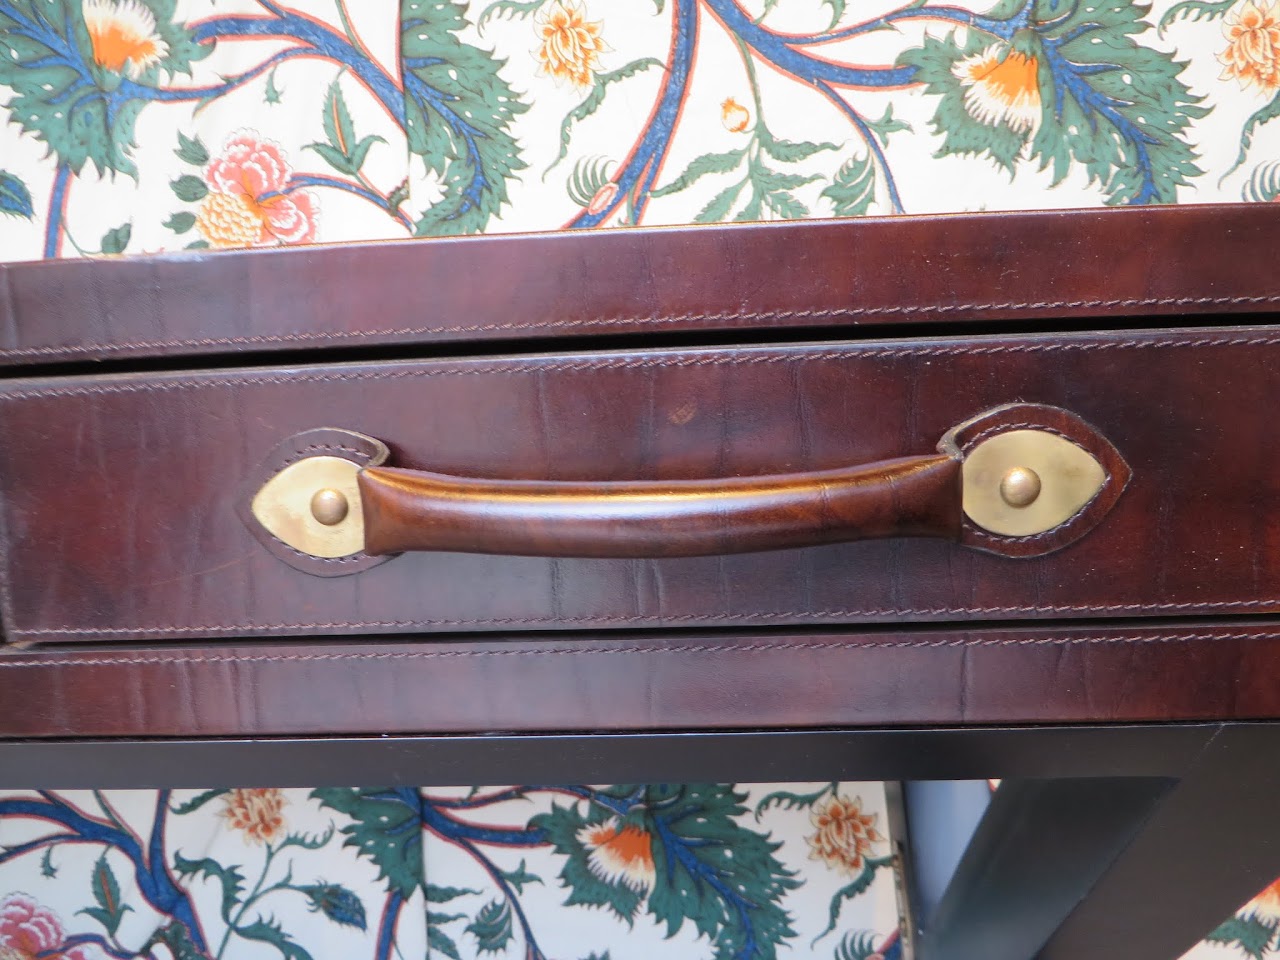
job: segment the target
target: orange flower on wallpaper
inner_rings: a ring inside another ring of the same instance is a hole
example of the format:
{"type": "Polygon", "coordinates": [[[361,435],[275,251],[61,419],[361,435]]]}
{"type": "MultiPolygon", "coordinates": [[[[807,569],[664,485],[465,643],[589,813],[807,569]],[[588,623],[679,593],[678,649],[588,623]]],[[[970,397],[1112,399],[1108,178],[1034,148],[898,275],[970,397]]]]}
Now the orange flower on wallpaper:
{"type": "Polygon", "coordinates": [[[308,243],[315,239],[317,215],[315,200],[310,191],[290,189],[291,168],[278,144],[258,138],[252,132],[240,132],[229,139],[221,156],[211,161],[206,168],[205,177],[209,190],[199,209],[196,225],[211,246],[227,248],[284,243],[308,243]]]}
{"type": "Polygon", "coordinates": [[[953,65],[952,70],[964,89],[964,103],[967,110],[976,120],[991,125],[1002,123],[1021,133],[1038,126],[1042,113],[1042,104],[1038,76],[1038,60],[997,43],[976,54],[958,61],[953,65]]]}
{"type": "Polygon", "coordinates": [[[817,804],[810,813],[811,823],[818,829],[807,840],[811,848],[810,859],[823,861],[831,868],[852,876],[860,874],[864,867],[864,860],[872,851],[873,844],[885,839],[874,827],[877,814],[862,814],[860,797],[847,799],[833,795],[830,800],[817,804]]]}
{"type": "Polygon", "coordinates": [[[558,81],[568,80],[580,87],[591,86],[600,54],[608,49],[601,36],[602,22],[586,20],[583,8],[571,2],[557,1],[538,19],[536,28],[541,40],[537,55],[543,73],[551,76],[558,81]]]}
{"type": "Polygon", "coordinates": [[[721,105],[721,120],[724,127],[731,132],[742,132],[746,129],[750,121],[750,113],[745,107],[737,103],[735,99],[731,97],[723,101],[721,105]]]}
{"type": "Polygon", "coordinates": [[[588,852],[588,867],[597,877],[607,883],[624,885],[639,892],[651,890],[656,880],[656,875],[652,851],[652,839],[649,833],[638,827],[630,825],[622,826],[616,817],[604,822],[583,827],[576,836],[588,852]]]}
{"type": "Polygon", "coordinates": [[[1238,911],[1239,915],[1246,916],[1251,914],[1265,921],[1273,923],[1280,920],[1280,880],[1279,878],[1262,891],[1238,911]]]}
{"type": "Polygon", "coordinates": [[[1217,59],[1225,65],[1220,79],[1238,78],[1242,89],[1254,84],[1262,91],[1270,93],[1280,89],[1280,16],[1275,5],[1260,4],[1252,0],[1247,0],[1242,7],[1228,13],[1223,29],[1229,43],[1217,59]]]}
{"type": "Polygon", "coordinates": [[[275,788],[232,789],[225,799],[224,815],[232,828],[242,832],[246,843],[270,844],[284,833],[285,821],[282,813],[285,800],[283,793],[275,788]]]}
{"type": "Polygon", "coordinates": [[[138,0],[83,0],[82,10],[86,28],[91,42],[93,60],[98,66],[116,73],[126,73],[135,80],[149,68],[163,60],[169,54],[169,46],[158,35],[155,14],[138,0]]]}

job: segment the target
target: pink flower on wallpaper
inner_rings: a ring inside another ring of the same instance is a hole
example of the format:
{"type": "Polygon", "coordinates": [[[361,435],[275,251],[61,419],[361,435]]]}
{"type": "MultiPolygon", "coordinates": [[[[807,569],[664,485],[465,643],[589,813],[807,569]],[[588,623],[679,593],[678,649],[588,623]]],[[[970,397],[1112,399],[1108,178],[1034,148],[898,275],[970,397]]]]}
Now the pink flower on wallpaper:
{"type": "Polygon", "coordinates": [[[241,131],[228,140],[221,155],[207,165],[205,177],[209,190],[200,207],[197,223],[202,234],[213,246],[230,248],[281,243],[293,244],[314,242],[316,233],[317,207],[314,195],[310,191],[290,189],[292,169],[278,144],[258,137],[250,131],[241,131]]]}
{"type": "Polygon", "coordinates": [[[97,960],[98,952],[84,945],[63,950],[65,936],[61,922],[56,914],[25,895],[14,894],[0,902],[0,960],[97,960]]]}

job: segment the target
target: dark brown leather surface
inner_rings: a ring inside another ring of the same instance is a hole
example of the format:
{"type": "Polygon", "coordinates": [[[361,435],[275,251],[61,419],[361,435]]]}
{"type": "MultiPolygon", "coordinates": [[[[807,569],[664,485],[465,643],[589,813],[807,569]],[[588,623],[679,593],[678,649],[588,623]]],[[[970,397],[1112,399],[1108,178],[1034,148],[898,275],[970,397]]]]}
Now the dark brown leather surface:
{"type": "Polygon", "coordinates": [[[543,557],[644,558],[714,556],[891,537],[959,537],[962,521],[960,459],[938,454],[818,472],[711,480],[634,481],[605,484],[586,481],[487,480],[384,467],[366,468],[358,475],[364,519],[366,553],[380,555],[424,550],[543,557]]]}
{"type": "Polygon", "coordinates": [[[1280,210],[1266,203],[1022,214],[984,214],[676,229],[653,229],[401,242],[0,266],[0,365],[111,357],[201,354],[501,338],[555,337],[664,331],[1044,318],[1162,316],[1196,313],[1266,313],[1280,305],[1280,274],[1259,265],[1280,235],[1280,210]]]}
{"type": "Polygon", "coordinates": [[[19,455],[0,458],[4,617],[9,638],[20,642],[454,631],[726,626],[1280,611],[1280,445],[1275,442],[1275,398],[1280,390],[1280,332],[1268,328],[672,351],[6,381],[0,391],[0,446],[19,455]],[[571,560],[410,553],[353,576],[325,580],[293,569],[271,554],[235,516],[245,480],[282,439],[311,427],[342,426],[387,441],[397,465],[458,475],[555,480],[697,479],[820,470],[930,450],[944,432],[975,413],[1015,400],[1052,404],[1079,414],[1112,442],[1134,471],[1128,488],[1096,528],[1070,547],[1041,558],[1007,559],[932,540],[880,541],[728,557],[645,560],[571,560]]]}
{"type": "Polygon", "coordinates": [[[1255,719],[1280,716],[1280,633],[1275,624],[1228,623],[1222,626],[1025,629],[739,634],[700,633],[665,636],[585,634],[557,639],[512,636],[485,641],[267,643],[0,653],[0,737],[237,735],[787,728],[892,725],[1255,719]]]}

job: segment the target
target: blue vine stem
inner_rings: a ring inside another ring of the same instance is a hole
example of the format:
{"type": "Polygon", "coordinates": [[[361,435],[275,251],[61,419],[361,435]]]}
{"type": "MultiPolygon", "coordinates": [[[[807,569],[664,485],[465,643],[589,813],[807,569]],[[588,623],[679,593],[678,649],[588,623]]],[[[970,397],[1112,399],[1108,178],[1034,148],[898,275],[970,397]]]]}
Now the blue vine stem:
{"type": "Polygon", "coordinates": [[[595,213],[584,210],[566,224],[571,228],[595,227],[610,218],[619,205],[634,193],[635,222],[638,223],[648,200],[648,192],[667,153],[684,100],[687,86],[692,70],[698,31],[698,0],[672,0],[675,27],[664,79],[656,106],[642,134],[616,177],[618,192],[604,208],[595,213]]]}
{"type": "MultiPolygon", "coordinates": [[[[156,911],[168,915],[185,927],[194,946],[203,952],[207,950],[205,937],[188,896],[172,879],[164,857],[164,839],[170,790],[158,791],[150,844],[145,852],[137,836],[130,832],[90,816],[63,800],[33,799],[14,797],[0,798],[0,819],[9,816],[28,817],[60,825],[80,842],[99,844],[118,851],[132,862],[137,890],[156,911]]],[[[44,838],[42,845],[27,844],[24,853],[66,841],[64,834],[44,838]]]]}
{"type": "Polygon", "coordinates": [[[399,891],[390,891],[387,896],[379,926],[374,955],[375,960],[389,960],[394,946],[396,929],[405,900],[399,891]]]}

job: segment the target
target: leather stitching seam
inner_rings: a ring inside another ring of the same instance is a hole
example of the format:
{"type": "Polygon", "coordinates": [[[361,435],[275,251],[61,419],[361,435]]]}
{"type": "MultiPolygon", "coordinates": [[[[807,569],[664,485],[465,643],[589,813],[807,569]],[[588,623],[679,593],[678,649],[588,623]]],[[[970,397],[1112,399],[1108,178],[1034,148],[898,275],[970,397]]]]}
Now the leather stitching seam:
{"type": "Polygon", "coordinates": [[[151,393],[259,385],[282,385],[419,379],[443,376],[497,376],[501,375],[591,372],[602,370],[703,367],[806,362],[871,358],[916,358],[1061,352],[1202,347],[1280,346],[1280,333],[1267,336],[1220,336],[1094,341],[1059,341],[989,345],[978,344],[924,347],[888,347],[874,343],[852,344],[838,351],[806,352],[802,351],[730,353],[720,352],[705,356],[661,355],[642,359],[603,357],[560,362],[531,359],[515,363],[474,362],[466,366],[387,370],[381,369],[322,374],[286,373],[267,375],[220,377],[198,380],[154,380],[143,383],[105,383],[73,388],[38,388],[0,394],[0,401],[138,393],[151,393]]]}
{"type": "Polygon", "coordinates": [[[1138,645],[1214,641],[1280,641],[1280,633],[1192,634],[1013,638],[985,638],[821,643],[813,642],[738,644],[698,644],[678,646],[645,646],[605,647],[521,648],[492,650],[385,651],[376,653],[238,654],[108,657],[51,658],[47,661],[27,659],[7,662],[0,657],[0,669],[38,667],[156,665],[300,662],[391,661],[529,656],[738,653],[808,650],[824,651],[837,650],[934,649],[980,647],[1023,647],[1105,645],[1138,645]]]}
{"type": "Polygon", "coordinates": [[[221,624],[198,626],[166,626],[131,628],[11,628],[11,634],[18,637],[41,636],[120,636],[219,633],[253,634],[261,631],[383,628],[404,629],[470,626],[502,627],[559,624],[566,623],[603,626],[626,624],[663,625],[689,623],[717,624],[766,621],[841,621],[856,617],[943,616],[958,614],[1017,614],[1095,612],[1179,612],[1221,609],[1274,609],[1280,605],[1280,599],[1167,604],[1101,604],[861,610],[838,610],[707,615],[689,614],[670,616],[489,618],[485,619],[253,624],[221,624]]]}
{"type": "Polygon", "coordinates": [[[119,344],[95,342],[70,345],[17,348],[0,351],[0,356],[74,355],[83,353],[133,351],[162,348],[231,346],[239,344],[300,343],[319,341],[346,341],[385,337],[494,332],[532,329],[547,330],[638,325],[798,319],[803,320],[882,315],[892,316],[941,315],[964,312],[1097,308],[1105,309],[1162,306],[1226,306],[1280,303],[1279,295],[1225,297],[1136,298],[1101,300],[1049,301],[836,308],[816,310],[788,310],[691,314],[661,316],[514,322],[430,327],[393,327],[377,331],[335,331],[253,335],[240,337],[141,341],[119,344]]]}

